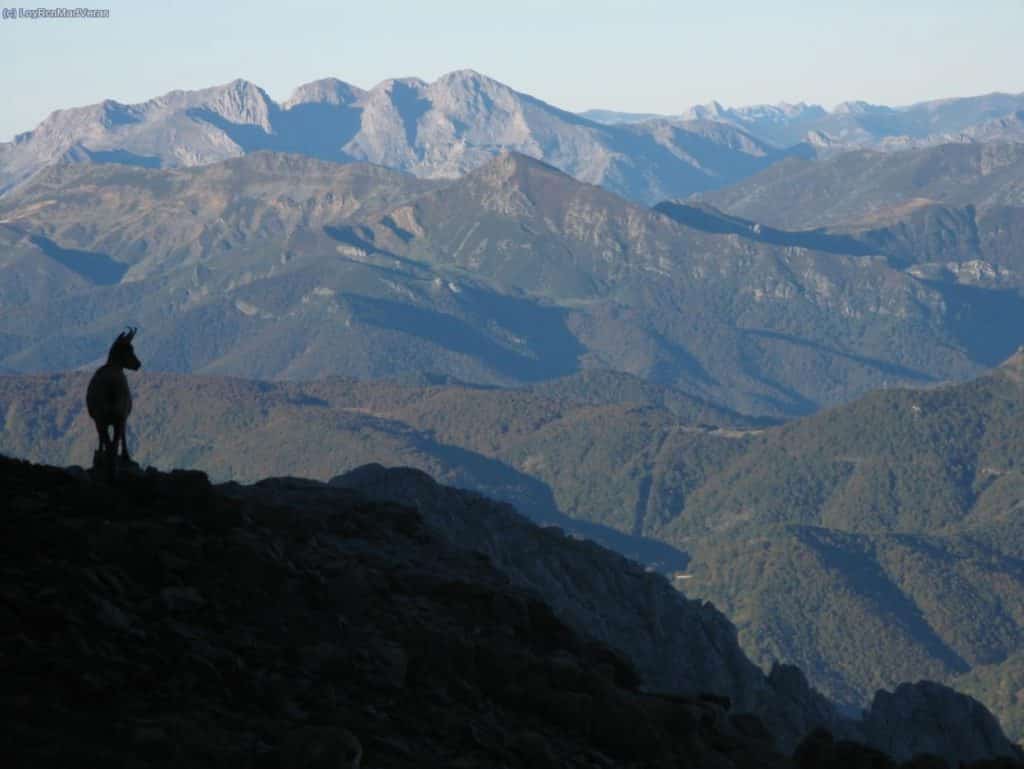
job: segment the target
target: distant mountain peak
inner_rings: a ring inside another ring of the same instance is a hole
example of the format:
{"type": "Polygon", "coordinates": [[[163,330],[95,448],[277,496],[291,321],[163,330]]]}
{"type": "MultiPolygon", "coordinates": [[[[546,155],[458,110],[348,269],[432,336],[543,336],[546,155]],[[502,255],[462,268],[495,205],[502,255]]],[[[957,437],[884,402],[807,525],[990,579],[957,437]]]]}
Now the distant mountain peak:
{"type": "Polygon", "coordinates": [[[1020,345],[1014,353],[999,366],[999,369],[1018,375],[1024,374],[1024,345],[1020,345]]]}
{"type": "Polygon", "coordinates": [[[226,89],[229,89],[237,91],[247,91],[254,90],[263,93],[263,89],[251,81],[244,78],[234,78],[222,87],[226,89]]]}
{"type": "Polygon", "coordinates": [[[577,181],[557,168],[539,159],[517,151],[503,148],[496,157],[473,173],[483,178],[508,182],[514,181],[518,183],[524,182],[528,176],[549,177],[576,184],[577,181]]]}
{"type": "Polygon", "coordinates": [[[893,112],[893,108],[886,106],[873,104],[862,100],[844,101],[835,106],[831,113],[838,115],[856,115],[881,114],[893,112]]]}
{"type": "Polygon", "coordinates": [[[435,82],[483,82],[496,83],[499,82],[471,68],[466,68],[455,70],[440,76],[435,82]]]}
{"type": "Polygon", "coordinates": [[[392,78],[382,81],[370,89],[369,93],[382,92],[390,92],[394,90],[396,86],[410,88],[416,90],[424,89],[428,86],[427,82],[417,77],[402,77],[400,78],[392,78]]]}
{"type": "Polygon", "coordinates": [[[338,106],[352,104],[364,96],[366,92],[355,86],[332,76],[300,85],[282,105],[286,110],[299,104],[318,103],[338,106]]]}
{"type": "Polygon", "coordinates": [[[273,132],[270,117],[272,112],[277,111],[277,105],[263,89],[249,81],[238,78],[223,86],[210,90],[213,97],[208,105],[226,119],[236,123],[258,125],[269,133],[273,132]]]}
{"type": "Polygon", "coordinates": [[[713,100],[704,104],[694,106],[683,112],[684,119],[715,119],[720,118],[726,115],[727,111],[720,102],[713,100]]]}

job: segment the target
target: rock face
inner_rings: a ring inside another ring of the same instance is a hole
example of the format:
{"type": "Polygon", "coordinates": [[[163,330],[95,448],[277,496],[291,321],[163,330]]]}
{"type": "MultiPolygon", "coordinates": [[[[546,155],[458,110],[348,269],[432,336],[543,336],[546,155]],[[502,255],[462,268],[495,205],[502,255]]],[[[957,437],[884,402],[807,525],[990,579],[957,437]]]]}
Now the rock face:
{"type": "Polygon", "coordinates": [[[453,177],[479,166],[502,148],[522,152],[550,163],[584,181],[601,185],[646,204],[736,182],[789,155],[808,157],[856,148],[896,150],[954,142],[1017,141],[1024,135],[1021,120],[1024,95],[997,94],[924,103],[898,108],[851,101],[831,111],[803,103],[727,108],[713,101],[672,117],[596,110],[573,115],[471,70],[459,70],[428,83],[416,78],[388,79],[366,91],[332,77],[300,85],[289,99],[277,104],[258,85],[242,80],[195,91],[174,91],[136,105],[113,101],[56,111],[33,130],[21,133],[11,143],[0,143],[0,193],[17,186],[47,165],[62,162],[117,163],[154,168],[204,165],[260,150],[288,151],[339,162],[366,160],[428,177],[453,177]]]}

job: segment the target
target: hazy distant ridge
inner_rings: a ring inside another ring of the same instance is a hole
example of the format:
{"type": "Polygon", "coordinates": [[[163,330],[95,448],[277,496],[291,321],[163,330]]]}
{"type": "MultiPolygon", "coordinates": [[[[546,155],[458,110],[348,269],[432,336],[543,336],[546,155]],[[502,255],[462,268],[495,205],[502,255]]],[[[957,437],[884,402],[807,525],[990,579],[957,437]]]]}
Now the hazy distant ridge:
{"type": "Polygon", "coordinates": [[[895,107],[859,101],[844,102],[829,110],[820,105],[802,102],[726,107],[716,101],[686,108],[678,115],[653,115],[594,109],[581,114],[593,120],[610,124],[634,123],[655,118],[680,121],[713,121],[737,127],[770,146],[787,147],[805,142],[820,152],[865,148],[895,150],[939,144],[1000,140],[1019,140],[1024,137],[1021,112],[1024,108],[1024,94],[991,93],[977,96],[940,99],[895,107]]]}
{"type": "Polygon", "coordinates": [[[431,178],[453,178],[479,166],[503,150],[513,150],[545,161],[581,180],[605,186],[629,198],[649,203],[717,187],[762,169],[785,154],[734,127],[702,122],[655,121],[641,125],[605,126],[557,108],[471,70],[451,72],[430,83],[414,78],[388,79],[366,91],[332,77],[302,85],[285,102],[277,103],[259,86],[243,80],[195,91],[174,91],[142,103],[129,105],[110,100],[89,106],[55,111],[33,130],[18,135],[12,143],[0,144],[0,192],[22,183],[45,166],[60,162],[118,163],[155,168],[205,165],[261,150],[293,152],[336,162],[367,161],[431,178]]]}

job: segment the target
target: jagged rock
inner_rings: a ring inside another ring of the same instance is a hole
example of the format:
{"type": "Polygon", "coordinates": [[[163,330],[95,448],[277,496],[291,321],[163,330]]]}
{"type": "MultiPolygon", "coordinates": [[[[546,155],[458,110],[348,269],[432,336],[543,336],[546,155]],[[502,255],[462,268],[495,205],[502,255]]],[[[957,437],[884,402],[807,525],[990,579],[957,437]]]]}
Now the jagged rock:
{"type": "Polygon", "coordinates": [[[959,761],[973,761],[1000,756],[1023,760],[1024,752],[1005,737],[995,717],[977,700],[934,682],[901,683],[894,692],[878,691],[863,724],[863,736],[866,741],[900,760],[906,760],[917,754],[928,753],[959,761]]]}
{"type": "Polygon", "coordinates": [[[257,85],[242,80],[194,91],[176,91],[130,106],[110,100],[88,106],[55,111],[34,129],[20,134],[15,142],[0,144],[0,193],[21,183],[47,165],[114,162],[151,168],[202,165],[264,150],[304,154],[336,162],[360,160],[411,172],[423,177],[453,178],[481,165],[504,147],[534,154],[591,183],[603,183],[626,194],[649,202],[702,190],[738,179],[792,153],[765,143],[727,123],[660,120],[653,124],[602,126],[578,118],[469,69],[447,73],[430,84],[415,78],[388,79],[365,91],[332,78],[301,85],[290,99],[277,104],[257,85]]]}

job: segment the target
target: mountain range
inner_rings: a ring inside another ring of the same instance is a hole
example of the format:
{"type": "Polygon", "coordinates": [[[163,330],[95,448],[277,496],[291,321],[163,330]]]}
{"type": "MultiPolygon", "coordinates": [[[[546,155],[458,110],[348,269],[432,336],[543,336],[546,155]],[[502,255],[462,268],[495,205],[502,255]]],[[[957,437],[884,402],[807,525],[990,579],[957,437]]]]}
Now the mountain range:
{"type": "Polygon", "coordinates": [[[859,101],[844,102],[829,110],[818,104],[796,103],[767,104],[729,108],[715,101],[687,108],[676,116],[617,112],[609,110],[592,110],[582,113],[585,117],[610,124],[637,123],[649,120],[710,121],[731,125],[748,133],[770,146],[788,147],[803,143],[814,147],[816,154],[829,154],[859,148],[892,151],[951,143],[974,143],[988,141],[1018,141],[1024,138],[1024,94],[992,93],[971,97],[941,99],[894,107],[859,101]]]}
{"type": "MultiPolygon", "coordinates": [[[[1021,341],[1014,320],[1024,318],[1024,302],[1015,291],[1016,251],[1006,247],[1003,265],[952,249],[938,265],[898,228],[914,225],[897,222],[883,249],[880,234],[830,237],[754,232],[756,224],[723,226],[723,215],[678,206],[642,207],[520,154],[506,153],[456,181],[425,180],[367,164],[344,165],[276,153],[259,153],[217,164],[186,169],[152,169],[110,164],[76,164],[51,167],[0,200],[4,312],[0,319],[0,366],[13,371],[61,370],[93,364],[128,318],[146,330],[150,364],[159,369],[252,377],[304,379],[335,374],[377,378],[426,370],[480,384],[505,385],[544,381],[591,368],[624,371],[740,412],[771,417],[807,413],[882,386],[969,378],[1008,356],[1021,341]]],[[[1017,177],[1009,172],[991,181],[1011,197],[1017,177]]]]}
{"type": "Polygon", "coordinates": [[[279,104],[257,85],[243,80],[196,91],[175,91],[139,104],[123,104],[110,100],[95,105],[55,111],[33,130],[18,134],[12,142],[0,144],[0,193],[18,187],[42,169],[56,163],[115,163],[150,168],[197,167],[263,150],[295,153],[333,162],[368,162],[410,172],[425,178],[455,178],[486,163],[502,150],[517,151],[541,159],[588,183],[601,184],[629,198],[650,203],[715,187],[743,178],[790,153],[770,146],[723,122],[658,120],[640,125],[604,125],[567,112],[470,70],[448,73],[430,84],[415,78],[389,79],[366,91],[333,78],[301,85],[290,98],[279,104]]]}
{"type": "Polygon", "coordinates": [[[113,163],[155,168],[193,167],[265,150],[295,153],[337,162],[370,162],[428,178],[452,179],[478,167],[503,150],[516,151],[548,163],[585,182],[601,185],[627,198],[647,205],[733,184],[787,157],[826,157],[856,149],[895,151],[956,143],[1020,142],[1024,137],[1024,94],[995,93],[891,107],[859,101],[843,103],[831,110],[803,102],[728,108],[715,101],[672,115],[591,110],[574,115],[472,70],[458,70],[429,83],[416,78],[388,79],[367,91],[332,77],[300,85],[288,99],[277,103],[260,86],[244,80],[193,91],[175,91],[132,105],[108,99],[98,104],[55,111],[36,127],[0,145],[0,194],[19,186],[45,167],[58,163],[113,163]]]}

